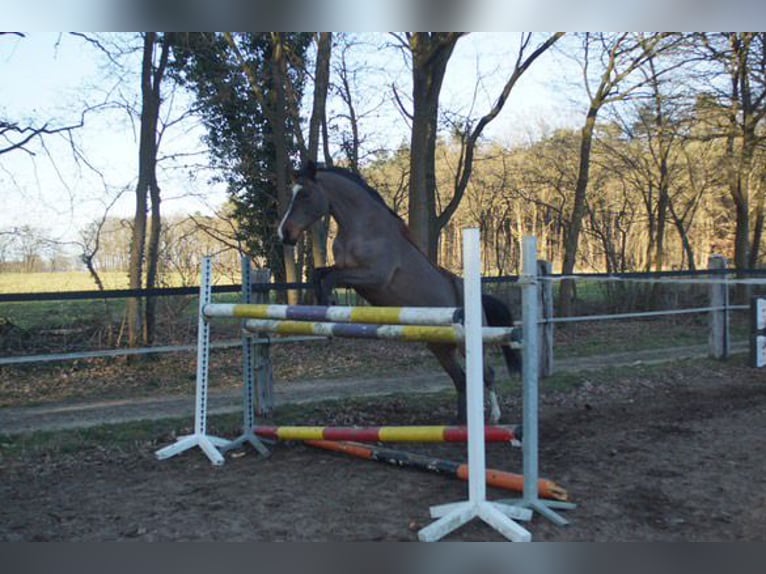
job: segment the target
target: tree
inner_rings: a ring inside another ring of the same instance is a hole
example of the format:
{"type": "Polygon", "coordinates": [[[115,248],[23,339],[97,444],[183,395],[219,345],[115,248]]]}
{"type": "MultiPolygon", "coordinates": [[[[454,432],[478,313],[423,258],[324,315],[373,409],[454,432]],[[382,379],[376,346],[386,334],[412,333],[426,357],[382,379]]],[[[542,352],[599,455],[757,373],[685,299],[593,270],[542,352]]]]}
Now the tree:
{"type": "Polygon", "coordinates": [[[252,256],[263,257],[279,281],[296,281],[300,276],[291,248],[280,246],[274,229],[283,211],[287,209],[290,197],[288,179],[292,161],[296,156],[306,153],[300,128],[298,110],[305,80],[304,56],[312,38],[312,34],[218,34],[194,33],[181,35],[174,48],[178,58],[173,73],[196,93],[203,121],[208,131],[207,140],[215,163],[223,172],[233,204],[240,238],[252,256]]]}
{"type": "Polygon", "coordinates": [[[437,239],[440,232],[448,223],[457,209],[464,195],[473,171],[475,153],[477,144],[483,131],[501,112],[510,95],[512,90],[523,75],[538,58],[558,41],[565,34],[559,31],[549,36],[528,55],[526,54],[532,38],[532,34],[522,34],[517,56],[513,69],[500,94],[489,111],[477,121],[466,119],[463,126],[458,131],[461,145],[460,154],[455,172],[452,196],[441,213],[436,216],[435,232],[437,239]]]}
{"type": "MultiPolygon", "coordinates": [[[[73,131],[84,126],[84,113],[78,122],[63,125],[51,119],[37,125],[33,123],[24,123],[5,117],[0,116],[0,155],[16,151],[22,151],[34,155],[33,151],[28,147],[32,142],[51,135],[62,135],[70,137],[73,131]]],[[[23,33],[0,32],[0,37],[5,36],[25,37],[23,33]]]]}
{"type": "MultiPolygon", "coordinates": [[[[584,83],[589,103],[581,133],[578,176],[574,192],[573,205],[566,235],[562,274],[569,275],[574,271],[583,219],[586,214],[591,152],[598,114],[605,105],[626,99],[633,92],[643,86],[645,82],[638,82],[628,85],[625,81],[644,64],[652,54],[657,52],[665,35],[659,34],[647,36],[626,33],[614,35],[586,33],[583,37],[583,55],[582,66],[584,83]],[[595,48],[598,57],[597,82],[594,87],[591,83],[592,53],[595,48]]],[[[571,315],[574,282],[565,279],[561,284],[559,295],[560,314],[571,315]]]]}
{"type": "Polygon", "coordinates": [[[447,65],[456,44],[462,33],[407,33],[402,41],[410,50],[412,61],[412,119],[408,223],[414,241],[434,262],[437,256],[436,198],[435,151],[437,137],[439,98],[447,65]]]}
{"type": "MultiPolygon", "coordinates": [[[[142,33],[143,45],[141,84],[141,119],[140,123],[138,180],[136,186],[136,205],[133,227],[129,273],[129,288],[138,289],[143,286],[144,266],[146,270],[146,288],[153,288],[156,283],[161,222],[160,209],[160,189],[157,181],[158,125],[161,102],[161,86],[168,64],[170,41],[154,32],[142,33]],[[151,209],[151,218],[147,224],[147,210],[151,209]]],[[[130,346],[150,345],[153,339],[155,319],[155,300],[149,296],[142,309],[141,298],[128,299],[128,341],[130,346]]]]}
{"type": "MultiPolygon", "coordinates": [[[[332,48],[332,33],[324,32],[318,34],[316,38],[316,61],[314,77],[314,86],[313,103],[309,126],[308,158],[315,162],[318,160],[319,145],[321,140],[326,165],[331,166],[332,160],[329,151],[329,140],[326,111],[326,105],[330,79],[330,68],[332,48]]],[[[328,218],[324,218],[311,226],[311,242],[313,263],[314,267],[325,267],[327,263],[327,241],[329,222],[328,218]]]]}
{"type": "Polygon", "coordinates": [[[437,181],[435,171],[435,152],[437,140],[440,92],[449,59],[461,33],[408,33],[405,37],[407,46],[411,54],[413,83],[412,94],[413,108],[411,118],[412,123],[409,204],[409,227],[417,244],[434,262],[438,257],[438,242],[440,233],[458,209],[471,177],[476,146],[483,131],[501,112],[514,86],[536,59],[562,37],[564,33],[556,33],[550,36],[526,56],[533,35],[522,34],[518,55],[511,73],[500,94],[489,111],[476,121],[468,117],[459,128],[461,151],[454,177],[453,192],[442,211],[437,212],[437,181]]]}
{"type": "Polygon", "coordinates": [[[734,260],[737,269],[746,269],[758,260],[764,217],[764,187],[756,170],[756,158],[759,146],[764,142],[761,126],[766,114],[766,33],[733,32],[731,33],[699,34],[702,57],[716,66],[712,76],[707,75],[706,89],[711,90],[712,102],[724,114],[725,123],[711,126],[718,137],[722,137],[725,142],[725,165],[728,191],[734,204],[736,217],[734,260]],[[756,210],[751,214],[751,199],[756,196],[756,210]],[[751,237],[751,217],[753,233],[751,237]]]}

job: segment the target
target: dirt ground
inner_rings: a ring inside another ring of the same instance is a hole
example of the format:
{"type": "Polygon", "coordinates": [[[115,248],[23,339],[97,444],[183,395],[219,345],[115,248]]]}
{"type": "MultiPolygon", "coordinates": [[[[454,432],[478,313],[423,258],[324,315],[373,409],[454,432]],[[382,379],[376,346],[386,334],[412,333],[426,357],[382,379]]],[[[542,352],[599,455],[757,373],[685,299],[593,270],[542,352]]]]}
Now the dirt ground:
{"type": "MultiPolygon", "coordinates": [[[[89,447],[72,452],[30,453],[0,459],[0,541],[218,540],[269,541],[416,541],[418,529],[430,523],[429,506],[466,499],[466,484],[447,477],[324,453],[298,444],[277,444],[268,460],[250,450],[227,455],[226,465],[214,468],[198,449],[165,461],[156,461],[154,451],[174,440],[167,434],[109,451],[104,447],[89,447]]],[[[577,508],[566,513],[572,524],[559,528],[538,515],[525,525],[537,541],[686,541],[766,540],[766,375],[735,360],[728,364],[700,360],[647,367],[575,374],[563,388],[544,385],[541,394],[541,474],[566,488],[577,508]]],[[[419,394],[343,403],[304,422],[320,424],[444,424],[452,417],[451,396],[430,400],[419,394]]],[[[520,473],[521,452],[507,445],[488,445],[488,465],[520,473]]],[[[451,534],[446,540],[503,540],[497,533],[477,520],[451,534]]],[[[409,449],[464,461],[463,445],[433,445],[409,449]]],[[[519,396],[505,397],[505,422],[520,422],[519,396]]],[[[493,500],[507,498],[510,493],[490,488],[487,496],[493,500]]]]}

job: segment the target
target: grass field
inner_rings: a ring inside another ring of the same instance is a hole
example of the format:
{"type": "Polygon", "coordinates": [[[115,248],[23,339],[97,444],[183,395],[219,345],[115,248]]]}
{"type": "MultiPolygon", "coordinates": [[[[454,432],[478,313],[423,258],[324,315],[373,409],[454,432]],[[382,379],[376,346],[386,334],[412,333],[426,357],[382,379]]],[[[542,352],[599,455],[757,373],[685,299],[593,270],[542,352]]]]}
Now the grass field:
{"type": "MultiPolygon", "coordinates": [[[[85,271],[80,272],[73,271],[69,272],[10,273],[0,273],[0,293],[17,293],[95,290],[97,286],[92,277],[85,271]]],[[[128,278],[125,272],[103,272],[101,277],[106,289],[120,289],[128,287],[128,278]]]]}
{"type": "MultiPolygon", "coordinates": [[[[0,273],[0,293],[28,293],[51,292],[96,290],[97,286],[90,274],[85,271],[70,271],[68,272],[9,273],[5,272],[0,273]]],[[[125,289],[129,287],[127,273],[122,271],[100,272],[100,277],[104,284],[104,288],[108,290],[117,289],[125,289]]],[[[172,287],[183,286],[180,276],[164,274],[162,278],[162,287],[172,287]]]]}

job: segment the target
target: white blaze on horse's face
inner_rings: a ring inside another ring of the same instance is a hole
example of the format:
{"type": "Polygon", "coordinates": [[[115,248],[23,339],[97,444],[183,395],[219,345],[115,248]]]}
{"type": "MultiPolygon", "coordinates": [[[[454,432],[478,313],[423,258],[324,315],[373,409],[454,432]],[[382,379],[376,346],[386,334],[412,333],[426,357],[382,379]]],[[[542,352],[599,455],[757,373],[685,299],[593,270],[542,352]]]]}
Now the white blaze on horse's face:
{"type": "Polygon", "coordinates": [[[302,188],[300,185],[296,184],[292,186],[292,192],[291,201],[279,225],[277,230],[278,236],[281,242],[285,243],[285,235],[284,228],[285,224],[293,209],[295,198],[298,193],[302,188]]]}

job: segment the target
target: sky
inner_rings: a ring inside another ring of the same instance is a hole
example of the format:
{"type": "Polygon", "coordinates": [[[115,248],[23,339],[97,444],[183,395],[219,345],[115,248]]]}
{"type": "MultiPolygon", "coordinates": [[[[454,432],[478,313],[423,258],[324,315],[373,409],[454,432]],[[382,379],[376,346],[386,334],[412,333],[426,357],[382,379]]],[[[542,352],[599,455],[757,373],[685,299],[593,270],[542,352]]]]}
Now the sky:
{"type": "MultiPolygon", "coordinates": [[[[0,231],[24,225],[47,229],[50,238],[60,242],[77,241],[80,229],[101,216],[110,204],[110,216],[132,217],[138,153],[137,124],[124,109],[103,109],[87,113],[84,126],[75,136],[85,158],[76,162],[67,139],[53,136],[45,140],[55,164],[38,144],[30,147],[34,154],[18,151],[0,155],[0,231]]],[[[79,38],[59,33],[29,33],[25,38],[0,35],[0,118],[39,125],[49,120],[54,124],[78,122],[82,109],[108,100],[137,101],[139,55],[120,82],[101,53],[79,38]]],[[[520,81],[499,117],[484,131],[487,137],[511,145],[539,137],[545,130],[577,126],[584,111],[577,85],[577,71],[563,55],[551,50],[542,56],[520,81]]],[[[518,47],[519,35],[511,33],[473,33],[460,39],[449,63],[442,92],[441,109],[479,117],[488,111],[507,78],[518,47]]],[[[196,121],[186,120],[166,130],[160,149],[161,155],[197,152],[198,156],[185,156],[181,162],[164,162],[159,175],[164,216],[201,211],[208,214],[225,200],[225,188],[210,183],[211,172],[199,167],[207,161],[200,138],[205,134],[196,121]]],[[[369,136],[368,145],[393,149],[409,138],[407,122],[389,100],[394,83],[402,96],[409,94],[409,73],[405,60],[395,48],[385,49],[361,45],[351,56],[371,69],[362,80],[368,98],[360,103],[364,115],[360,129],[369,136]]],[[[189,100],[188,95],[177,93],[172,98],[174,106],[165,108],[166,117],[177,117],[189,100]]],[[[380,35],[361,39],[394,43],[394,38],[380,35]]]]}

